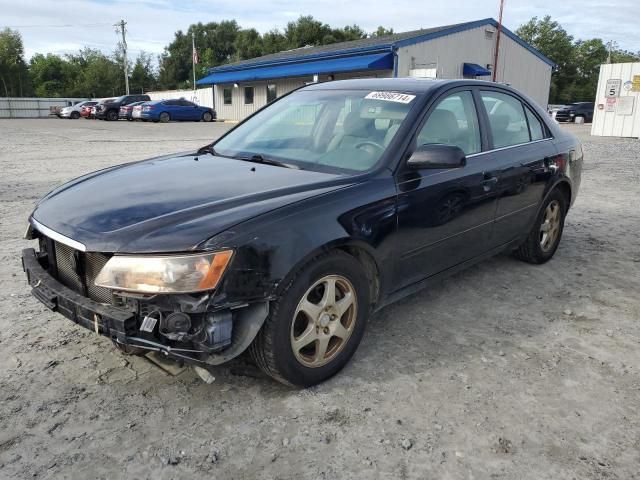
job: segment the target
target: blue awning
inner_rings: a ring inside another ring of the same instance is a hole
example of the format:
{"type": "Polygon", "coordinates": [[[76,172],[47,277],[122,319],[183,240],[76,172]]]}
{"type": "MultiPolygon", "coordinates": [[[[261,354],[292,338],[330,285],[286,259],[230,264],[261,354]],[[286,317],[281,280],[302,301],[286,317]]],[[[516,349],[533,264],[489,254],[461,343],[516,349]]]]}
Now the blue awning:
{"type": "Polygon", "coordinates": [[[463,68],[463,75],[468,76],[487,76],[491,75],[491,71],[477,64],[471,63],[464,63],[463,68]]]}
{"type": "Polygon", "coordinates": [[[291,63],[261,67],[249,67],[243,69],[215,72],[195,82],[199,85],[219,84],[290,77],[368,70],[385,70],[393,68],[393,53],[378,53],[366,55],[345,57],[295,63],[291,63]]]}

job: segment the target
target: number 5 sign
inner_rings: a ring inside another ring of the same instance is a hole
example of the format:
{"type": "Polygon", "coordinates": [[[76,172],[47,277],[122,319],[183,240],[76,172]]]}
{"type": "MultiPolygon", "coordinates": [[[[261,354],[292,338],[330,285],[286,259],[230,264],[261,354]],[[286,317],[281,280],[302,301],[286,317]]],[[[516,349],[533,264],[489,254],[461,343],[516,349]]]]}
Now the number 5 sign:
{"type": "Polygon", "coordinates": [[[621,79],[609,79],[606,83],[606,94],[605,92],[606,97],[619,97],[622,82],[621,79]]]}

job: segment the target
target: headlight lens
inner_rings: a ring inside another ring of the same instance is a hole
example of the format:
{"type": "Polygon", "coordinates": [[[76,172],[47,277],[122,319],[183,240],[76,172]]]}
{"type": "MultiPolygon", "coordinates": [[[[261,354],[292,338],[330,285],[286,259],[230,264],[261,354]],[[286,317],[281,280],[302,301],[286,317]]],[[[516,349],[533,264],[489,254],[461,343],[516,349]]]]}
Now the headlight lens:
{"type": "Polygon", "coordinates": [[[215,288],[223,274],[233,254],[231,250],[212,253],[187,255],[143,256],[115,255],[109,259],[96,278],[94,284],[98,286],[119,290],[144,293],[186,293],[203,291],[215,288]]]}

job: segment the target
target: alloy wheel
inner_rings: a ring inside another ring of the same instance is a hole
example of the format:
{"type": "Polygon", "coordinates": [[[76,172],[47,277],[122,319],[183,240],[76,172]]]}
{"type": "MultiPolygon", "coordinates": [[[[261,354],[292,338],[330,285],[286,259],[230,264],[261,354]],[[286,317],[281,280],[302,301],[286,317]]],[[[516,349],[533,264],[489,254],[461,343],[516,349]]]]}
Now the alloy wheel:
{"type": "Polygon", "coordinates": [[[302,365],[312,368],[320,367],[332,361],[344,348],[355,327],[357,319],[357,299],[354,287],[348,279],[339,275],[328,275],[315,282],[306,292],[298,304],[291,327],[290,338],[291,346],[295,357],[302,365]]]}
{"type": "Polygon", "coordinates": [[[547,206],[544,213],[543,220],[540,227],[540,243],[541,249],[545,252],[550,251],[554,246],[559,234],[561,221],[561,208],[560,203],[556,200],[552,200],[547,206]]]}

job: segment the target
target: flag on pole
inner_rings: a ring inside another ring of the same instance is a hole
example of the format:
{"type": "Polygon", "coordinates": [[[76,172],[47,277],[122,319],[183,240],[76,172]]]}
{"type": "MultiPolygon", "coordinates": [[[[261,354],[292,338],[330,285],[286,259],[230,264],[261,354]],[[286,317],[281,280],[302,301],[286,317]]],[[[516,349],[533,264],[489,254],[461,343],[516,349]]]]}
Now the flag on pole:
{"type": "Polygon", "coordinates": [[[193,63],[195,64],[199,64],[199,57],[197,49],[194,46],[193,53],[193,63]]]}

